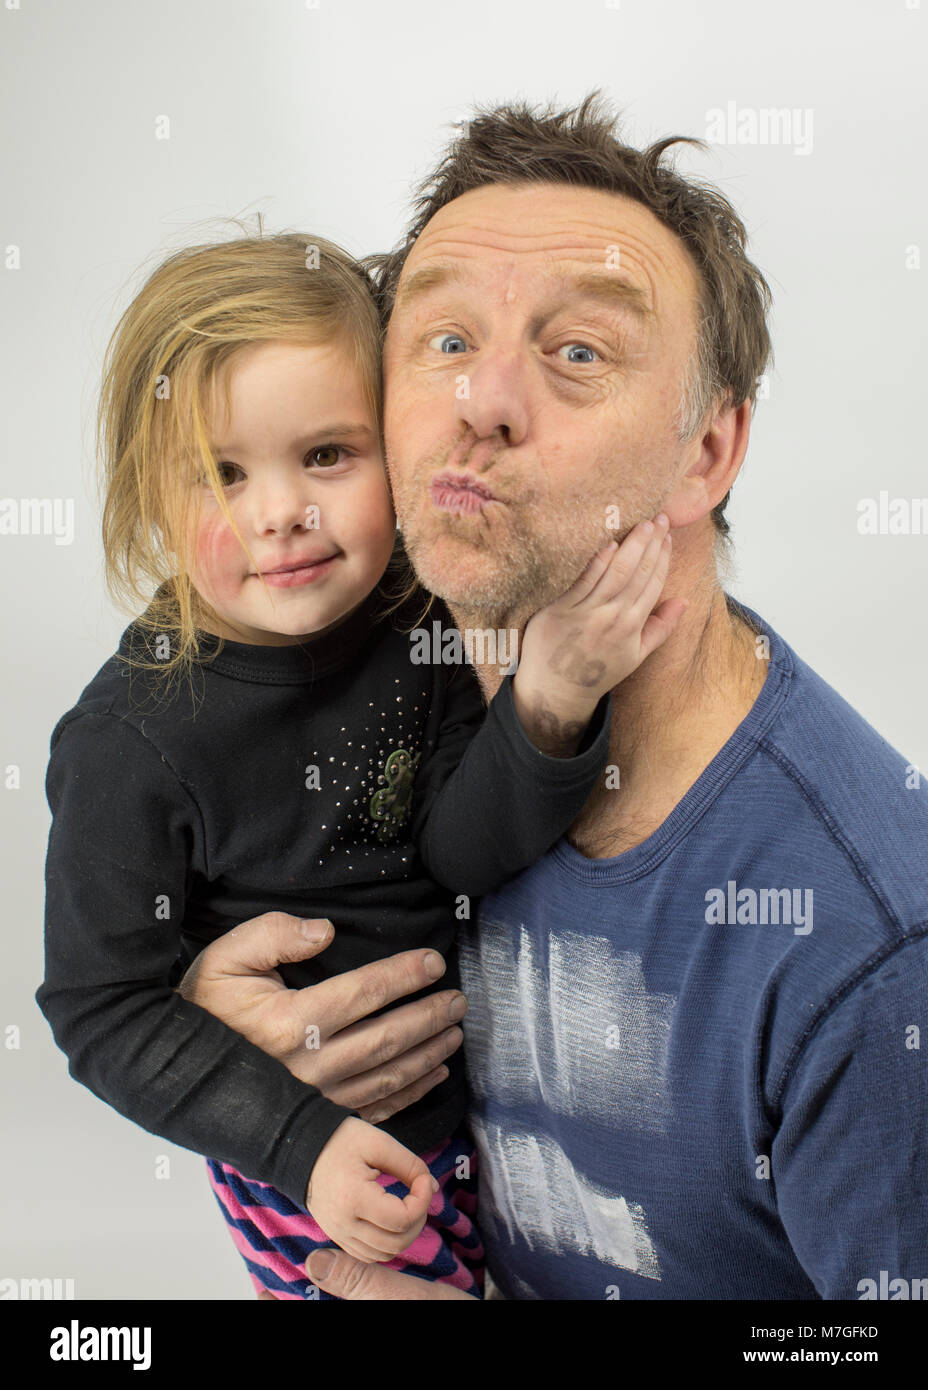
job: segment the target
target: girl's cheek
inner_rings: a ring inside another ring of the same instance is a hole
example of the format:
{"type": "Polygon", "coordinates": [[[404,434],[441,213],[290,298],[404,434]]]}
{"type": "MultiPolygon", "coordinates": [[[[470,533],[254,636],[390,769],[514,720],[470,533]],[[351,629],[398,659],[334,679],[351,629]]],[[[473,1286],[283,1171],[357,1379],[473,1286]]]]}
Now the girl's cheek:
{"type": "Polygon", "coordinates": [[[196,575],[196,586],[217,597],[235,597],[248,569],[247,559],[236,536],[223,517],[201,518],[197,534],[195,553],[196,575]]]}
{"type": "Polygon", "coordinates": [[[357,500],[349,516],[359,540],[375,545],[385,533],[392,537],[397,522],[388,483],[385,475],[368,485],[357,500]]]}

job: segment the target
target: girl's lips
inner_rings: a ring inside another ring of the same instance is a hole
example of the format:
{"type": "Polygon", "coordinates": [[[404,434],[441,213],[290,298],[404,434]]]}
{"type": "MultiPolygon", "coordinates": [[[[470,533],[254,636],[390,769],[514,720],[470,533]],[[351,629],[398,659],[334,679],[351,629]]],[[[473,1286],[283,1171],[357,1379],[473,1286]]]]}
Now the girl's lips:
{"type": "Polygon", "coordinates": [[[263,577],[266,583],[272,587],[296,587],[311,583],[324,576],[339,557],[337,554],[323,560],[305,565],[298,568],[273,572],[264,572],[263,577]]]}

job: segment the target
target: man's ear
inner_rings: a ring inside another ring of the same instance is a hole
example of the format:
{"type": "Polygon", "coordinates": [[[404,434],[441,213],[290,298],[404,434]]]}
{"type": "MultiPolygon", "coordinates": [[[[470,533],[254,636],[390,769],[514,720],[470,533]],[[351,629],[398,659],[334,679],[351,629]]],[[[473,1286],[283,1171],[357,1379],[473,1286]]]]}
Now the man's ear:
{"type": "Polygon", "coordinates": [[[662,504],[662,510],[667,514],[672,529],[687,526],[709,515],[713,509],[726,495],[736,479],[747,450],[751,419],[751,403],[747,399],[735,408],[729,400],[721,404],[705,430],[686,446],[683,465],[684,474],[668,498],[662,504]]]}

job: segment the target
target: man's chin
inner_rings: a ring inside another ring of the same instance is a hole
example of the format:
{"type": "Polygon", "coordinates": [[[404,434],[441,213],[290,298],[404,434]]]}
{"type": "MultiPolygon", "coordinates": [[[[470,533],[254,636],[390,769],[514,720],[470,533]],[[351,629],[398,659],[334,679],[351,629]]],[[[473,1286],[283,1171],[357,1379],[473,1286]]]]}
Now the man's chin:
{"type": "Polygon", "coordinates": [[[450,605],[469,608],[496,608],[506,601],[512,589],[512,571],[502,558],[484,546],[475,546],[457,537],[443,535],[418,542],[406,540],[407,552],[420,582],[450,605]]]}
{"type": "Polygon", "coordinates": [[[442,599],[457,617],[464,616],[482,626],[508,626],[521,623],[561,591],[548,593],[547,575],[524,554],[517,558],[499,554],[489,549],[431,541],[419,549],[407,548],[412,564],[423,586],[442,599]]]}

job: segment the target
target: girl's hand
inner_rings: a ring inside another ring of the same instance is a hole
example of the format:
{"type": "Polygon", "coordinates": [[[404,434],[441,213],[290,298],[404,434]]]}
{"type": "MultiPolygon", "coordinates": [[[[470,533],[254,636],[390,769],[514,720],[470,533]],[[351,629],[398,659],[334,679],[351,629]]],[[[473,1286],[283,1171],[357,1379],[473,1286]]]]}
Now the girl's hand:
{"type": "Polygon", "coordinates": [[[411,1244],[423,1228],[431,1199],[439,1187],[422,1160],[380,1129],[352,1116],[336,1129],[320,1153],[313,1168],[304,1205],[332,1241],[349,1254],[366,1263],[392,1260],[411,1244]],[[386,1193],[376,1179],[382,1171],[396,1177],[411,1190],[405,1199],[386,1193]]]}
{"type": "Polygon", "coordinates": [[[619,546],[614,540],[596,554],[567,593],[534,614],[525,628],[513,690],[516,711],[527,734],[541,750],[553,756],[571,756],[602,695],[626,678],[669,636],[688,604],[683,598],[670,599],[655,608],[668,572],[671,549],[668,518],[661,513],[653,522],[639,523],[619,546]]]}

